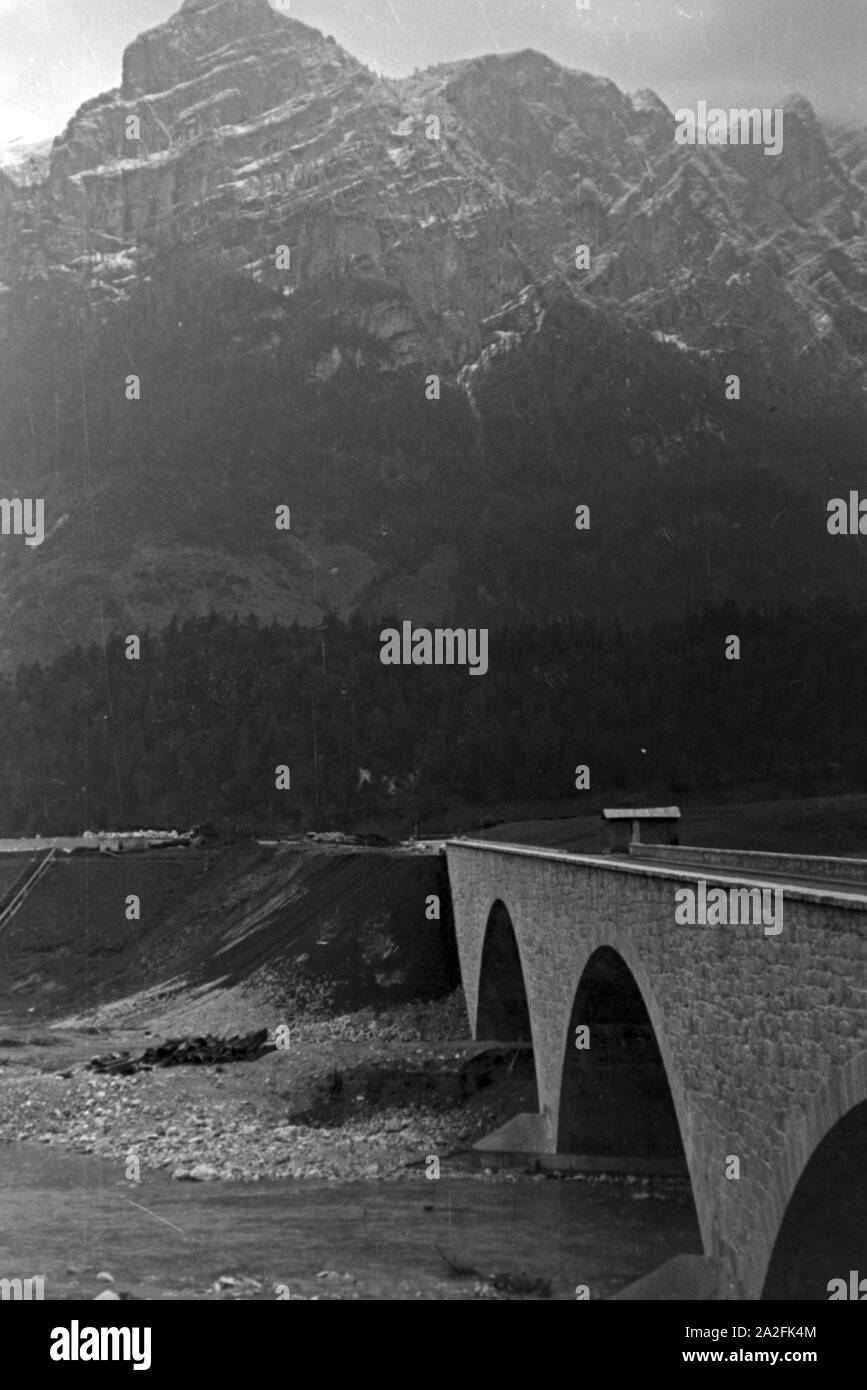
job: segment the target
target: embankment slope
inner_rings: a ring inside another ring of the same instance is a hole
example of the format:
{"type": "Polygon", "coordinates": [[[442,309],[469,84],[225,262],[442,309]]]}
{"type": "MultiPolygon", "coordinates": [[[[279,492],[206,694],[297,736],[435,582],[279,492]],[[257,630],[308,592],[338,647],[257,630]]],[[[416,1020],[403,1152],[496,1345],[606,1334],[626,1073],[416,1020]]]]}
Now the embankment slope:
{"type": "Polygon", "coordinates": [[[263,846],[251,843],[210,850],[169,850],[124,857],[85,855],[59,859],[0,935],[0,1014],[10,1021],[34,1011],[44,1021],[89,1014],[109,1004],[122,1011],[122,1001],[165,989],[199,997],[212,991],[248,989],[289,1011],[312,1007],[339,1014],[443,997],[458,987],[459,977],[445,864],[441,857],[400,851],[297,845],[263,846]],[[440,921],[427,919],[426,904],[433,895],[440,901],[440,921]]]}

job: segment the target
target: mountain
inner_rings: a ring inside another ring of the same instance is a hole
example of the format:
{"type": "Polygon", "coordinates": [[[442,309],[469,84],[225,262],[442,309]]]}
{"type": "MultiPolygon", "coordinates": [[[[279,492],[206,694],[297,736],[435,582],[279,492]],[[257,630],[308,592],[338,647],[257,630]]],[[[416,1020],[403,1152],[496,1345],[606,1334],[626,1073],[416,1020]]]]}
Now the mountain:
{"type": "Polygon", "coordinates": [[[857,486],[864,425],[867,334],[867,133],[825,128],[802,95],[785,103],[784,150],[677,145],[674,116],[651,91],[627,96],[603,78],[568,70],[535,51],[445,64],[397,82],[379,79],[332,40],[257,0],[186,0],[174,18],[134,40],[125,54],[121,87],[85,103],[37,166],[0,166],[0,444],[6,496],[45,498],[46,542],[0,538],[0,662],[7,667],[113,631],[131,632],[211,609],[315,625],[326,610],[468,625],[582,616],[631,624],[676,616],[728,597],[755,605],[802,600],[818,589],[864,602],[860,541],[828,537],[826,501],[857,486]],[[575,532],[576,505],[591,506],[591,530],[575,532]],[[291,532],[274,528],[278,506],[291,507],[291,532]],[[725,398],[729,375],[741,377],[741,400],[725,398]],[[576,247],[589,247],[590,269],[576,268],[576,247]],[[140,400],[127,400],[129,377],[140,378],[140,400]]]}

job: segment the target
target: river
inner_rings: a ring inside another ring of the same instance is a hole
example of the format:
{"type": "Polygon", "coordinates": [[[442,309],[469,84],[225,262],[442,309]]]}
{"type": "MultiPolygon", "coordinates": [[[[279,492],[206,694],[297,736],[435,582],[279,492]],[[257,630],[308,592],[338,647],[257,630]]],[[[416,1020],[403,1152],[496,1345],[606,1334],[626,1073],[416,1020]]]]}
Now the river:
{"type": "Polygon", "coordinates": [[[479,1279],[451,1277],[435,1246],[484,1273],[504,1271],[549,1279],[554,1299],[575,1299],[577,1285],[587,1285],[591,1299],[606,1297],[679,1252],[701,1253],[690,1194],[669,1184],[646,1196],[639,1185],[594,1181],[567,1181],[443,1172],[441,1179],[343,1183],[308,1180],[194,1183],[174,1181],[161,1172],[145,1173],[140,1183],[117,1181],[118,1166],[91,1157],[65,1154],[40,1144],[0,1145],[0,1278],[45,1276],[45,1299],[90,1299],[110,1285],[95,1278],[102,1270],[113,1274],[116,1288],[146,1299],[197,1300],[216,1298],[468,1299],[478,1296],[479,1279]],[[215,1291],[219,1278],[236,1280],[215,1291]]]}

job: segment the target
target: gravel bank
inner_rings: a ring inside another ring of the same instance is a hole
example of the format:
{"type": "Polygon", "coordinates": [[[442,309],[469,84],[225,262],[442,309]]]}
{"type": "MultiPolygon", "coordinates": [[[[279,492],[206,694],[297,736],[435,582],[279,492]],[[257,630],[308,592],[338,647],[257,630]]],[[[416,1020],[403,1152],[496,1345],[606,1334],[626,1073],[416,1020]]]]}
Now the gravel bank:
{"type": "MultiPolygon", "coordinates": [[[[182,1066],[121,1076],[97,1075],[80,1059],[69,1064],[60,1045],[47,1057],[4,1050],[5,1070],[0,1076],[0,1141],[35,1141],[120,1162],[138,1161],[138,1170],[167,1169],[178,1180],[325,1178],[344,1181],[389,1178],[424,1171],[425,1160],[465,1149],[515,1109],[500,1087],[468,1091],[462,1075],[480,1051],[470,1040],[431,1040],[430,1032],[460,1031],[455,998],[428,1008],[421,1024],[415,1012],[394,1013],[378,1018],[368,1014],[296,1023],[291,1030],[289,1047],[252,1062],[212,1066],[182,1066]]],[[[101,1053],[130,1042],[101,1032],[96,1049],[101,1053]]]]}

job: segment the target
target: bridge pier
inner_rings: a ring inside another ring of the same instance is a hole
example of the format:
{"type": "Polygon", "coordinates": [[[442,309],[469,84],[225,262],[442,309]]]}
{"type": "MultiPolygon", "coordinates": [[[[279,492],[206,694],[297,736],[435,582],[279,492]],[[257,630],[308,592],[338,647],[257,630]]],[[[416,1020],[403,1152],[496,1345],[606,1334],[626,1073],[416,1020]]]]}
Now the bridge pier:
{"type": "Polygon", "coordinates": [[[473,1149],[483,1155],[496,1155],[505,1160],[518,1162],[540,1156],[554,1156],[556,1152],[555,1126],[550,1115],[537,1113],[520,1113],[475,1144],[473,1149]]]}

